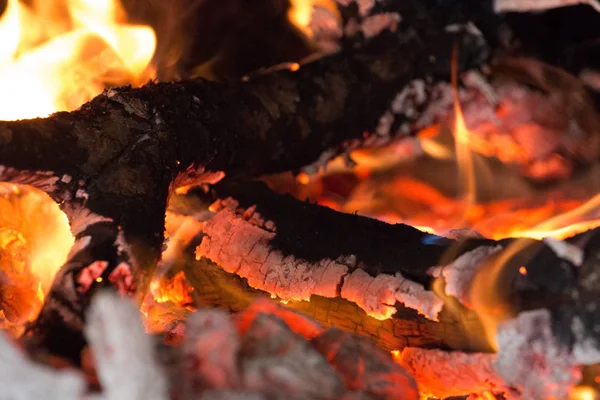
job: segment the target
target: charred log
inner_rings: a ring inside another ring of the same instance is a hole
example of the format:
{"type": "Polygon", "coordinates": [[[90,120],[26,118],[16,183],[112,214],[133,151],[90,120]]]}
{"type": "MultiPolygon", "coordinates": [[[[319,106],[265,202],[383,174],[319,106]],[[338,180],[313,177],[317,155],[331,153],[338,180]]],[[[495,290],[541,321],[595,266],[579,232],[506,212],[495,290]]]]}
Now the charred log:
{"type": "MultiPolygon", "coordinates": [[[[465,238],[451,239],[430,235],[404,225],[390,225],[356,215],[341,214],[327,208],[296,200],[289,196],[276,194],[260,184],[220,183],[213,188],[218,200],[211,208],[216,214],[203,223],[201,241],[196,250],[197,256],[210,258],[228,272],[245,278],[250,286],[265,291],[286,301],[311,300],[311,305],[315,297],[342,298],[353,302],[366,313],[393,325],[403,326],[406,315],[402,310],[412,308],[431,320],[431,326],[442,326],[448,323],[442,308],[442,298],[449,296],[444,304],[458,307],[467,320],[472,308],[489,313],[494,308],[498,322],[510,320],[524,311],[546,309],[557,314],[562,309],[563,319],[555,317],[552,332],[557,344],[580,354],[580,364],[590,364],[595,355],[583,363],[583,346],[587,348],[586,355],[598,345],[594,332],[596,325],[590,312],[595,301],[591,295],[582,301],[580,294],[589,286],[589,270],[581,268],[588,251],[582,240],[597,233],[593,231],[572,239],[573,243],[550,240],[511,239],[495,242],[490,240],[465,238]],[[444,285],[433,294],[435,276],[443,278],[444,285]]],[[[460,349],[461,344],[469,341],[455,340],[452,344],[439,333],[453,331],[454,337],[471,333],[481,337],[481,328],[477,322],[463,325],[458,329],[433,328],[437,339],[430,344],[464,350],[473,350],[476,344],[460,349]]],[[[350,330],[362,331],[361,323],[350,324],[350,330]]],[[[480,342],[477,350],[484,350],[486,345],[480,342]]],[[[315,314],[327,315],[327,312],[316,310],[315,314]]]]}

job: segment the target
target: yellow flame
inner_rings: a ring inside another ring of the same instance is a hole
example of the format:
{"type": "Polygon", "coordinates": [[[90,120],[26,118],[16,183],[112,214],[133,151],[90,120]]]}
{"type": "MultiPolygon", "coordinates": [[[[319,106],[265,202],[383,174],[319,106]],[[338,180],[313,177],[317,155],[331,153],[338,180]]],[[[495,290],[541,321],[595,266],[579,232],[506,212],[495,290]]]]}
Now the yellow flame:
{"type": "Polygon", "coordinates": [[[464,119],[460,104],[458,92],[458,47],[454,47],[453,58],[451,66],[453,95],[454,101],[455,123],[454,132],[456,157],[461,181],[462,181],[467,210],[476,203],[476,186],[474,169],[473,164],[473,156],[469,144],[469,132],[464,119]]]}
{"type": "Polygon", "coordinates": [[[72,110],[99,94],[109,84],[139,84],[153,76],[153,72],[149,66],[156,46],[156,38],[153,30],[147,26],[130,25],[125,22],[125,15],[118,0],[37,0],[28,5],[16,0],[8,0],[7,8],[0,18],[0,114],[1,120],[10,120],[46,116],[57,111],[72,110]]]}
{"type": "Polygon", "coordinates": [[[571,391],[570,398],[572,400],[596,400],[600,397],[598,392],[594,388],[587,386],[580,386],[575,388],[571,391]]]}
{"type": "Polygon", "coordinates": [[[528,230],[515,232],[515,236],[528,237],[538,239],[542,239],[545,237],[566,238],[593,228],[600,226],[600,218],[597,217],[600,210],[600,193],[580,206],[572,210],[556,216],[547,220],[528,230]]]}

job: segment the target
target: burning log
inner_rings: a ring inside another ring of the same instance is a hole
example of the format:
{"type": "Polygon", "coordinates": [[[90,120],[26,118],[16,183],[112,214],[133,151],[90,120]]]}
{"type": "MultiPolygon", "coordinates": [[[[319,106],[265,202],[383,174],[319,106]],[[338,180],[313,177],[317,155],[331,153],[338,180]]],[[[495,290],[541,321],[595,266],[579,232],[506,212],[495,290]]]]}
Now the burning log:
{"type": "MultiPolygon", "coordinates": [[[[422,88],[448,75],[450,46],[454,40],[462,41],[460,68],[478,66],[486,57],[487,45],[474,28],[440,25],[466,21],[442,12],[429,13],[436,2],[403,2],[401,15],[389,14],[349,27],[370,40],[351,42],[344,51],[307,64],[253,75],[248,81],[227,86],[202,80],[109,90],[75,112],[57,114],[45,119],[0,123],[2,180],[33,185],[49,193],[69,218],[76,242],[68,261],[59,273],[39,318],[28,333],[45,347],[77,360],[84,341],[80,334],[85,327],[97,361],[98,375],[109,397],[139,398],[151,386],[157,399],[167,397],[165,380],[155,371],[148,340],[140,339],[129,350],[144,379],[129,385],[121,384],[123,360],[107,349],[107,342],[121,346],[128,344],[119,328],[105,338],[98,333],[115,301],[106,300],[84,319],[91,297],[99,287],[110,286],[124,294],[145,293],[163,243],[164,211],[174,188],[230,178],[247,178],[280,171],[317,168],[334,156],[357,146],[390,141],[395,120],[417,121],[427,100],[422,88]],[[56,157],[57,142],[65,153],[56,157]],[[391,100],[395,113],[386,112],[391,100]]],[[[455,240],[427,234],[403,225],[392,226],[283,198],[255,185],[219,184],[214,190],[219,201],[214,215],[202,221],[203,236],[196,255],[212,259],[229,273],[241,275],[252,286],[287,301],[310,300],[315,313],[326,322],[375,337],[385,347],[399,348],[415,343],[462,349],[487,347],[473,340],[451,339],[482,328],[444,317],[442,288],[434,294],[435,270],[447,278],[445,294],[459,296],[459,307],[481,309],[481,292],[499,283],[507,320],[524,311],[544,307],[557,314],[546,323],[564,319],[568,324],[553,328],[551,336],[559,338],[570,360],[579,365],[599,361],[596,353],[581,350],[597,349],[595,313],[587,311],[594,291],[576,270],[586,257],[573,257],[553,243],[529,241],[517,269],[511,264],[491,284],[482,276],[487,267],[496,278],[494,264],[512,254],[511,241],[497,242],[480,239],[455,240]],[[553,280],[563,278],[559,288],[553,280]]],[[[198,317],[198,336],[222,333],[241,348],[199,347],[199,338],[186,339],[188,354],[194,363],[190,387],[207,386],[215,390],[204,394],[208,399],[228,396],[230,385],[259,396],[298,394],[312,397],[379,398],[417,397],[413,382],[402,370],[357,338],[345,340],[341,348],[357,368],[346,368],[344,352],[327,361],[312,345],[329,355],[333,339],[346,336],[338,331],[319,332],[311,344],[277,317],[258,313],[247,330],[236,334],[223,315],[198,317]],[[217,359],[219,369],[207,373],[206,362],[217,359]]],[[[114,318],[120,326],[132,317],[131,312],[116,312],[114,318]]],[[[593,279],[594,265],[587,265],[586,278],[593,279]]]]}
{"type": "Polygon", "coordinates": [[[83,324],[83,313],[94,290],[104,286],[117,287],[122,293],[145,293],[154,266],[159,258],[163,239],[164,213],[171,188],[202,182],[214,182],[223,177],[249,177],[266,173],[296,169],[311,163],[321,164],[333,156],[365,141],[388,141],[388,135],[364,135],[365,130],[372,131],[395,94],[417,76],[448,77],[450,46],[456,40],[462,43],[461,67],[465,68],[479,64],[485,58],[485,43],[472,39],[472,34],[449,32],[436,24],[418,19],[411,23],[409,16],[425,10],[420,2],[414,2],[406,11],[404,24],[393,32],[388,30],[363,43],[357,40],[345,50],[291,70],[278,70],[265,75],[260,74],[245,82],[227,85],[200,80],[175,83],[154,83],[135,89],[125,87],[108,91],[73,112],[57,113],[46,119],[0,122],[0,139],[4,144],[0,150],[1,179],[17,183],[27,183],[45,191],[59,204],[69,219],[76,243],[67,262],[58,275],[38,319],[29,331],[29,335],[44,341],[48,347],[77,359],[82,341],[79,337],[83,324]]]}
{"type": "Polygon", "coordinates": [[[488,392],[506,395],[513,394],[513,390],[506,386],[503,380],[496,371],[493,364],[497,358],[496,354],[482,353],[473,353],[451,352],[432,349],[425,349],[407,347],[394,355],[400,364],[410,372],[417,382],[421,395],[443,398],[488,392]]]}
{"type": "MultiPolygon", "coordinates": [[[[550,310],[553,316],[545,322],[551,339],[538,350],[549,357],[556,348],[568,355],[577,368],[600,361],[596,355],[599,344],[594,331],[597,325],[590,311],[596,300],[591,294],[584,301],[579,296],[586,287],[591,268],[587,255],[597,231],[591,231],[568,242],[510,239],[497,242],[484,239],[447,239],[424,233],[403,225],[389,225],[354,215],[343,214],[269,191],[264,185],[222,183],[213,187],[218,200],[213,206],[214,216],[203,223],[201,240],[196,256],[212,258],[227,272],[246,278],[249,285],[288,301],[309,300],[315,316],[329,324],[374,337],[383,348],[401,343],[402,328],[416,317],[402,311],[406,308],[416,309],[432,320],[434,339],[427,344],[437,347],[453,347],[459,350],[473,350],[474,341],[449,340],[443,335],[482,335],[477,323],[456,328],[444,314],[454,307],[458,314],[469,315],[469,309],[474,309],[483,320],[492,345],[496,346],[496,329],[500,321],[510,321],[530,310],[550,310]],[[350,325],[352,313],[334,321],[328,315],[332,309],[330,303],[320,301],[320,297],[348,299],[371,316],[350,325]],[[442,312],[430,314],[423,312],[433,297],[451,307],[442,312]],[[358,276],[368,281],[349,293],[345,288],[358,276]],[[390,332],[369,326],[379,318],[381,326],[391,325],[390,332]],[[405,280],[410,282],[411,291],[405,292],[401,283],[405,280]],[[330,278],[321,278],[330,268],[335,271],[330,278]],[[444,281],[435,281],[433,276],[444,276],[444,281]],[[456,296],[455,301],[444,296],[456,296]],[[464,349],[461,343],[470,343],[464,349]],[[271,264],[270,259],[280,260],[271,264]]],[[[547,382],[551,375],[542,373],[542,382],[547,382]]],[[[486,350],[484,344],[475,350],[486,350]]],[[[573,384],[573,379],[560,390],[573,384]]],[[[498,346],[503,343],[498,335],[498,346]]],[[[526,394],[528,389],[520,388],[526,394]]]]}

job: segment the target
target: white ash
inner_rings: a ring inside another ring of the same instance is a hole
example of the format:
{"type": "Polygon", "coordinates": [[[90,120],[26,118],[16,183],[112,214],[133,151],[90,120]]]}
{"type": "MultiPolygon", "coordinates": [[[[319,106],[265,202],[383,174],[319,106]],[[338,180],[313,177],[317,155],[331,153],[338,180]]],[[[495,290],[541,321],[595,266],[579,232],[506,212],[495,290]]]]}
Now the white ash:
{"type": "Polygon", "coordinates": [[[80,188],[79,190],[78,188],[75,194],[75,198],[87,200],[89,199],[89,195],[85,190],[80,188]]]}
{"type": "Polygon", "coordinates": [[[70,175],[66,174],[65,174],[61,177],[60,181],[67,184],[70,183],[72,181],[72,177],[70,175]]]}
{"type": "Polygon", "coordinates": [[[214,217],[202,225],[204,236],[196,251],[197,258],[206,257],[218,264],[229,273],[235,273],[247,279],[250,286],[270,293],[286,301],[293,300],[309,300],[312,294],[333,297],[337,296],[337,287],[348,270],[347,266],[332,260],[322,260],[317,264],[309,264],[305,261],[291,256],[284,256],[281,252],[272,250],[268,243],[275,237],[275,233],[264,230],[247,222],[228,209],[223,209],[216,213],[214,217]]]}
{"type": "Polygon", "coordinates": [[[396,302],[401,302],[407,307],[414,309],[427,318],[436,321],[439,313],[443,306],[443,301],[432,292],[427,290],[422,285],[404,278],[399,272],[394,276],[387,274],[380,274],[373,278],[362,269],[357,269],[344,278],[341,290],[341,297],[354,302],[358,305],[369,315],[379,319],[389,318],[397,311],[395,306],[396,302]]]}
{"type": "Polygon", "coordinates": [[[313,9],[311,20],[309,24],[309,28],[312,34],[312,38],[320,54],[327,54],[336,52],[341,48],[339,43],[343,35],[343,32],[339,15],[336,15],[335,12],[326,7],[322,7],[316,4],[313,9]]]}
{"type": "Polygon", "coordinates": [[[150,120],[153,113],[148,103],[142,100],[132,96],[122,95],[120,90],[111,88],[103,93],[108,98],[122,105],[127,113],[137,116],[145,120],[150,120]]]}
{"type": "Polygon", "coordinates": [[[73,236],[77,236],[84,231],[91,225],[102,222],[113,222],[112,219],[95,213],[90,210],[81,204],[68,202],[62,205],[61,209],[66,215],[69,220],[70,225],[73,236]]]}
{"type": "Polygon", "coordinates": [[[51,171],[38,171],[20,170],[10,167],[0,165],[0,181],[4,182],[8,182],[16,184],[30,185],[47,193],[52,193],[58,188],[57,183],[60,178],[51,171]]]}
{"type": "Polygon", "coordinates": [[[472,306],[469,295],[471,290],[471,285],[475,276],[479,270],[491,256],[502,250],[502,246],[498,245],[496,246],[480,246],[473,250],[463,254],[447,266],[431,268],[429,272],[434,276],[443,276],[445,283],[445,294],[454,297],[467,307],[471,308],[472,306]]]}
{"type": "Polygon", "coordinates": [[[360,24],[360,29],[363,34],[366,38],[372,38],[378,35],[385,30],[396,31],[397,27],[401,20],[401,16],[397,13],[382,13],[366,17],[360,24]]]}
{"type": "Polygon", "coordinates": [[[584,251],[580,248],[565,241],[548,237],[543,239],[543,240],[555,253],[558,257],[567,261],[578,267],[581,266],[584,260],[584,251]]]}
{"type": "Polygon", "coordinates": [[[460,228],[458,229],[450,229],[447,233],[443,235],[447,238],[461,241],[468,239],[485,239],[485,237],[479,232],[469,228],[460,228]]]}
{"type": "Polygon", "coordinates": [[[456,24],[447,25],[444,31],[454,33],[465,32],[478,37],[483,37],[482,33],[479,29],[473,22],[470,21],[466,23],[456,24]]]}
{"type": "Polygon", "coordinates": [[[336,151],[330,149],[325,151],[312,163],[302,168],[303,172],[309,175],[312,175],[317,173],[322,169],[326,168],[327,164],[337,155],[336,151]]]}
{"type": "Polygon", "coordinates": [[[446,351],[435,349],[428,349],[405,347],[400,354],[399,363],[410,372],[417,382],[421,395],[433,396],[439,398],[444,398],[456,396],[464,396],[474,393],[481,393],[487,391],[497,394],[510,395],[510,399],[516,400],[519,396],[506,386],[495,370],[493,364],[497,357],[496,354],[484,353],[466,353],[458,351],[446,351]]]}
{"type": "Polygon", "coordinates": [[[192,163],[185,171],[178,173],[173,181],[172,186],[175,188],[193,185],[208,184],[216,184],[225,177],[225,173],[222,171],[207,171],[204,166],[199,166],[192,163]]]}
{"type": "Polygon", "coordinates": [[[59,370],[52,367],[37,364],[27,358],[4,334],[0,333],[0,375],[1,399],[14,400],[29,400],[33,399],[56,400],[79,400],[83,398],[86,390],[86,383],[84,377],[76,371],[63,369],[59,370]]]}
{"type": "Polygon", "coordinates": [[[600,12],[600,3],[596,0],[494,0],[494,8],[497,13],[510,12],[523,12],[542,11],[550,9],[581,4],[586,4],[594,8],[595,10],[600,12]]]}
{"type": "Polygon", "coordinates": [[[184,372],[190,385],[189,390],[183,389],[191,395],[201,389],[232,388],[239,387],[241,379],[238,372],[236,361],[240,345],[237,331],[228,313],[218,310],[200,310],[190,315],[187,321],[183,346],[183,356],[185,361],[184,372]]]}
{"type": "Polygon", "coordinates": [[[268,292],[284,301],[309,300],[313,294],[331,298],[339,296],[356,303],[369,315],[382,319],[391,317],[396,311],[395,302],[400,302],[435,321],[443,306],[443,301],[432,292],[427,290],[421,285],[405,278],[399,273],[394,276],[382,273],[374,278],[361,269],[357,269],[348,276],[349,271],[356,267],[356,256],[346,255],[335,260],[323,259],[316,263],[310,263],[305,260],[283,255],[280,251],[274,250],[269,246],[276,234],[249,223],[229,208],[221,208],[210,220],[204,223],[202,229],[204,236],[196,251],[196,258],[207,257],[226,271],[246,278],[251,287],[268,292]]]}
{"type": "Polygon", "coordinates": [[[580,79],[582,83],[596,91],[600,91],[600,74],[597,70],[587,69],[583,69],[579,75],[579,79],[580,79]]]}
{"type": "Polygon", "coordinates": [[[259,313],[254,319],[242,339],[241,354],[241,370],[243,378],[243,387],[248,390],[261,392],[269,398],[328,399],[338,398],[344,387],[342,379],[324,357],[303,337],[295,333],[280,319],[272,315],[259,313]]]}
{"type": "Polygon", "coordinates": [[[391,128],[395,118],[393,114],[389,111],[386,111],[380,118],[377,126],[375,130],[375,133],[380,136],[390,136],[391,128]]]}
{"type": "Polygon", "coordinates": [[[497,105],[499,102],[498,96],[495,90],[485,77],[478,71],[468,71],[461,76],[463,84],[467,87],[473,88],[477,90],[484,95],[488,102],[493,105],[497,105]]]}
{"type": "Polygon", "coordinates": [[[409,118],[416,116],[418,107],[424,104],[427,100],[426,86],[424,81],[421,79],[417,79],[408,83],[401,92],[397,94],[391,105],[392,112],[396,114],[402,114],[409,118]]]}
{"type": "MultiPolygon", "coordinates": [[[[573,355],[578,363],[585,365],[591,365],[600,363],[600,342],[598,338],[600,334],[600,325],[593,326],[593,334],[597,335],[595,337],[590,334],[579,317],[575,316],[573,319],[571,328],[575,339],[575,343],[573,349],[573,355]]],[[[589,303],[594,305],[596,308],[596,303],[589,303]]]]}
{"type": "Polygon", "coordinates": [[[506,384],[519,390],[523,400],[555,398],[567,398],[570,391],[581,379],[581,366],[576,358],[567,347],[558,343],[552,332],[550,311],[544,309],[522,312],[515,318],[498,324],[496,339],[498,343],[498,357],[495,363],[495,368],[506,384]]]}
{"type": "Polygon", "coordinates": [[[124,233],[122,230],[119,230],[114,244],[117,248],[117,253],[122,256],[124,255],[128,257],[132,268],[138,272],[140,267],[137,260],[134,256],[134,254],[128,242],[126,241],[124,233]]]}
{"type": "Polygon", "coordinates": [[[85,236],[75,241],[75,242],[71,248],[69,253],[67,257],[67,260],[71,260],[70,259],[81,251],[85,249],[91,242],[91,236],[85,236]]]}
{"type": "Polygon", "coordinates": [[[169,398],[167,381],[156,359],[152,336],[146,334],[141,321],[139,312],[132,302],[111,292],[100,292],[93,298],[87,317],[87,323],[85,327],[85,334],[92,348],[98,376],[103,390],[103,398],[110,400],[165,400],[169,398]]]}

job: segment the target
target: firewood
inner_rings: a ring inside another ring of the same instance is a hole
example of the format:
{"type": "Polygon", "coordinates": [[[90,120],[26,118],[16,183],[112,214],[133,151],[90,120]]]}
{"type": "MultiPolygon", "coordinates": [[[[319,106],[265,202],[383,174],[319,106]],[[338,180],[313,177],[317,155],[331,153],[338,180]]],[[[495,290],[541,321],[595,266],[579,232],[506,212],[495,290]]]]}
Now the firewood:
{"type": "Polygon", "coordinates": [[[504,383],[503,379],[496,371],[494,365],[498,355],[487,353],[466,353],[454,351],[449,352],[435,349],[423,349],[411,347],[407,347],[397,354],[398,362],[412,374],[418,384],[421,395],[432,396],[439,398],[477,394],[487,391],[505,396],[518,394],[504,383]]]}
{"type": "Polygon", "coordinates": [[[393,31],[388,29],[370,40],[353,37],[342,51],[301,66],[298,70],[281,69],[253,76],[250,80],[227,85],[203,80],[151,84],[135,89],[126,87],[109,90],[75,111],[58,113],[44,119],[0,122],[0,139],[4,144],[0,150],[1,180],[24,181],[48,192],[68,216],[76,241],[76,249],[58,276],[38,319],[28,332],[55,350],[78,360],[82,339],[69,350],[58,338],[68,335],[74,337],[81,331],[83,314],[95,289],[106,286],[117,286],[122,292],[144,294],[162,248],[165,208],[172,188],[203,182],[214,182],[224,177],[247,177],[299,168],[311,164],[319,166],[334,156],[366,141],[373,143],[390,140],[391,136],[382,133],[364,136],[364,131],[372,132],[396,93],[416,77],[430,76],[434,79],[447,79],[450,67],[449,56],[453,42],[462,42],[461,68],[476,66],[486,58],[486,42],[472,40],[473,33],[445,31],[435,15],[426,16],[429,6],[416,1],[406,7],[402,26],[393,31]],[[81,286],[79,277],[82,271],[100,265],[102,283],[81,286]]]}
{"type": "MultiPolygon", "coordinates": [[[[547,335],[574,368],[597,363],[599,343],[595,333],[597,322],[594,305],[597,300],[597,288],[588,282],[593,276],[598,231],[594,230],[579,236],[559,247],[554,240],[509,239],[496,242],[484,239],[461,238],[457,240],[433,236],[403,225],[390,225],[355,215],[341,214],[327,208],[299,201],[289,196],[276,194],[263,185],[250,183],[222,183],[215,186],[212,193],[218,200],[213,204],[214,218],[223,226],[215,226],[210,218],[203,223],[197,254],[214,258],[226,272],[246,278],[248,283],[237,284],[241,291],[247,293],[249,285],[291,301],[290,306],[305,310],[327,324],[373,337],[383,348],[398,349],[407,346],[405,335],[426,336],[425,332],[410,333],[402,330],[415,319],[404,310],[415,305],[394,296],[394,302],[382,304],[383,310],[393,306],[393,312],[378,321],[364,313],[374,314],[368,303],[357,301],[354,310],[339,302],[352,271],[374,279],[400,272],[419,285],[421,293],[430,293],[435,276],[445,277],[445,285],[439,286],[436,294],[449,307],[439,314],[439,321],[430,321],[431,347],[451,347],[458,350],[489,351],[485,343],[477,342],[483,335],[480,325],[468,321],[474,310],[482,314],[501,311],[493,322],[510,325],[531,310],[550,312],[554,316],[547,321],[547,335]],[[311,272],[318,272],[325,259],[353,260],[339,280],[332,300],[324,292],[314,293],[320,287],[311,272]],[[300,272],[309,302],[297,301],[287,291],[287,280],[300,272]],[[261,272],[262,276],[274,276],[272,285],[264,285],[268,280],[246,276],[245,271],[261,272]],[[226,240],[228,244],[222,253],[205,250],[220,240],[226,240]],[[293,258],[289,263],[261,264],[270,257],[293,258]],[[244,269],[245,260],[254,260],[251,254],[266,254],[265,258],[255,258],[256,267],[244,269]],[[453,310],[463,321],[451,323],[447,316],[453,310]],[[343,311],[339,318],[333,316],[338,308],[343,311]],[[327,237],[327,242],[319,243],[320,237],[327,237]],[[220,221],[223,211],[229,216],[220,221]],[[246,234],[236,236],[239,228],[246,234]],[[284,266],[287,272],[276,271],[284,266]],[[455,337],[466,336],[466,341],[455,337]],[[373,258],[371,252],[380,256],[373,258]]],[[[370,299],[375,305],[382,293],[399,291],[399,286],[390,285],[375,293],[363,288],[361,299],[370,299]]],[[[548,373],[540,373],[542,383],[554,378],[548,373]]],[[[488,334],[496,337],[495,325],[488,325],[488,334]]],[[[197,192],[187,194],[193,197],[207,195],[197,192]]],[[[499,343],[502,334],[500,329],[497,334],[499,343]]],[[[572,380],[563,386],[570,387],[572,380]]]]}

